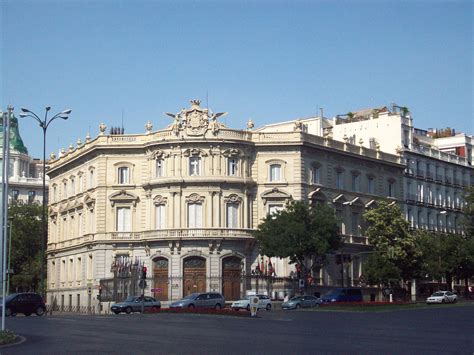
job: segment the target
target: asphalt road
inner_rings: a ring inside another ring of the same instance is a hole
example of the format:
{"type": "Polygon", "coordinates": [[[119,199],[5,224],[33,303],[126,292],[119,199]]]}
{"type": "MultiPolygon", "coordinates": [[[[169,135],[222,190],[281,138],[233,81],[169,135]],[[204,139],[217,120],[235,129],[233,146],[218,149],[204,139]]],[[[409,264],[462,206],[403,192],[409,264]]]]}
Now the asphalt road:
{"type": "Polygon", "coordinates": [[[7,318],[7,327],[26,337],[26,342],[15,346],[0,348],[0,354],[62,354],[66,353],[163,354],[313,354],[321,353],[408,354],[474,354],[474,304],[460,306],[434,306],[424,309],[368,313],[315,311],[260,311],[258,318],[189,314],[146,314],[95,316],[73,315],[56,315],[45,317],[23,317],[7,318]]]}

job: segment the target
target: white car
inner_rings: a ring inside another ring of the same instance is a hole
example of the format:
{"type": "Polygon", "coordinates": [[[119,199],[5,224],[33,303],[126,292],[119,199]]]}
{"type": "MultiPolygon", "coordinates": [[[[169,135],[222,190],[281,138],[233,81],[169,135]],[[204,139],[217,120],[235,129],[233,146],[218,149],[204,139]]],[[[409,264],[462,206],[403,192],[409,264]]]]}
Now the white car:
{"type": "Polygon", "coordinates": [[[457,295],[449,291],[438,291],[434,293],[431,296],[426,299],[426,303],[428,304],[443,303],[456,303],[457,301],[457,295]]]}
{"type": "MultiPolygon", "coordinates": [[[[258,309],[265,309],[268,311],[270,311],[272,307],[271,299],[266,295],[255,295],[259,298],[259,302],[258,309]]],[[[250,300],[248,299],[241,299],[243,300],[239,300],[232,303],[231,308],[235,310],[235,311],[239,311],[241,309],[245,309],[250,312],[250,300]]]]}

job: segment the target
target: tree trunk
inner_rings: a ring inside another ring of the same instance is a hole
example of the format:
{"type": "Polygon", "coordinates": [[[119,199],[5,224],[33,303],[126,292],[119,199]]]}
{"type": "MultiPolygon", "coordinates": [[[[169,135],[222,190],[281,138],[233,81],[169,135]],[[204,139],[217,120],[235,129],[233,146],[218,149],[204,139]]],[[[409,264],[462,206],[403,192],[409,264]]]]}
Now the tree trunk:
{"type": "Polygon", "coordinates": [[[447,287],[448,291],[452,291],[452,281],[453,279],[451,274],[450,273],[446,273],[446,279],[447,287]]]}

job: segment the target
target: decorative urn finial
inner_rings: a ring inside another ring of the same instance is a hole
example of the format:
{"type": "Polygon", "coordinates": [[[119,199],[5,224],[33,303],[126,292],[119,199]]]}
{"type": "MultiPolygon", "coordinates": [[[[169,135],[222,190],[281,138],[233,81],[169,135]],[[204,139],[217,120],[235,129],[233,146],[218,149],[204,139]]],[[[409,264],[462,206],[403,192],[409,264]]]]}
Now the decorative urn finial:
{"type": "Polygon", "coordinates": [[[100,133],[98,134],[103,135],[105,132],[107,127],[104,123],[100,123],[99,128],[100,133]]]}
{"type": "Polygon", "coordinates": [[[250,117],[249,120],[247,122],[247,128],[248,130],[252,130],[254,127],[255,126],[254,123],[250,117]]]}
{"type": "Polygon", "coordinates": [[[145,126],[145,127],[147,134],[150,134],[152,132],[153,126],[151,122],[149,121],[148,121],[145,126]]]}

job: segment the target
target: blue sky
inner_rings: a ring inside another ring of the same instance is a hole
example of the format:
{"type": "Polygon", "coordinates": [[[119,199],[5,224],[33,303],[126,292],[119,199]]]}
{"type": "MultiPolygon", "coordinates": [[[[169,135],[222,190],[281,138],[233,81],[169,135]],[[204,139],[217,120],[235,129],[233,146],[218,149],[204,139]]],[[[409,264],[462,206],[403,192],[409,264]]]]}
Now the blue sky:
{"type": "MultiPolygon", "coordinates": [[[[121,125],[123,111],[126,133],[145,133],[144,124],[150,119],[156,129],[165,127],[171,120],[163,112],[176,112],[189,105],[189,99],[199,98],[214,111],[229,111],[224,123],[233,128],[244,128],[248,118],[252,118],[256,126],[316,114],[321,106],[328,117],[364,108],[388,105],[393,102],[411,109],[416,127],[423,128],[449,126],[473,135],[473,1],[346,1],[342,2],[294,1],[66,1],[1,0],[1,80],[0,103],[3,110],[10,102],[18,115],[20,107],[26,107],[42,115],[45,106],[52,106],[52,114],[70,107],[73,111],[69,120],[54,122],[48,130],[47,154],[85,137],[88,130],[95,138],[100,121],[112,126],[121,125]]],[[[42,156],[42,133],[33,120],[20,119],[21,134],[32,156],[42,156]]]]}

